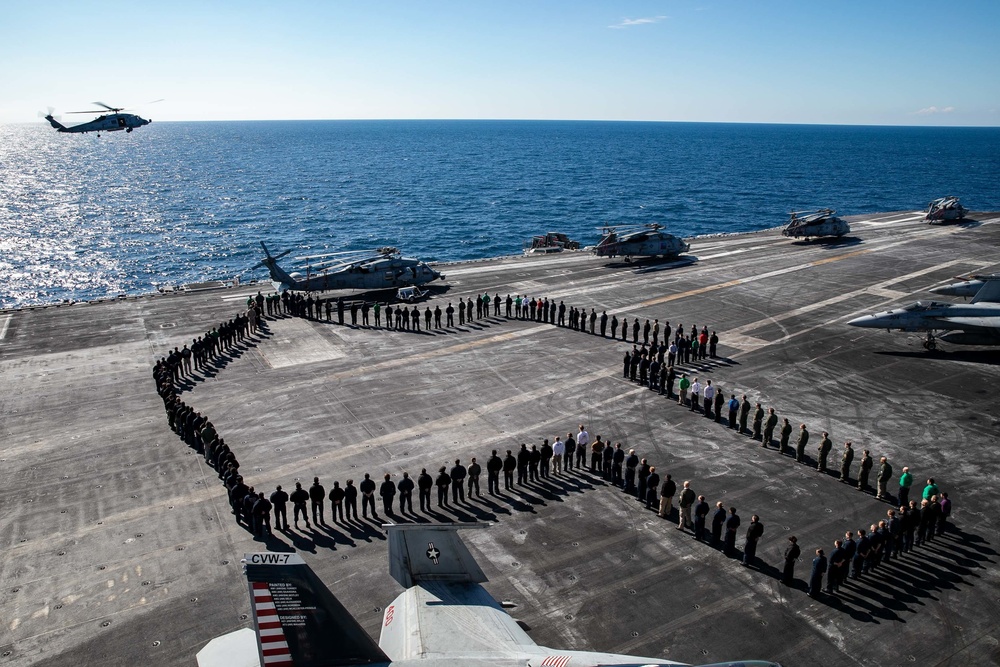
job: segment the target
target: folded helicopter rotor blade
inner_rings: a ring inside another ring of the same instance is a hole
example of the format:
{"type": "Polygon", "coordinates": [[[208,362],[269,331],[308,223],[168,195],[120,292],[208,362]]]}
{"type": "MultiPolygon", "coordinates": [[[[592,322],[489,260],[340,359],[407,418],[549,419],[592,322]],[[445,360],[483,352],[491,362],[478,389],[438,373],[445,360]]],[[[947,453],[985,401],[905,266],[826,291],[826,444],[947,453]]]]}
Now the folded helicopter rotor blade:
{"type": "Polygon", "coordinates": [[[306,260],[329,257],[365,254],[374,254],[376,250],[355,250],[341,251],[329,253],[313,255],[299,256],[294,257],[297,260],[306,260]]]}

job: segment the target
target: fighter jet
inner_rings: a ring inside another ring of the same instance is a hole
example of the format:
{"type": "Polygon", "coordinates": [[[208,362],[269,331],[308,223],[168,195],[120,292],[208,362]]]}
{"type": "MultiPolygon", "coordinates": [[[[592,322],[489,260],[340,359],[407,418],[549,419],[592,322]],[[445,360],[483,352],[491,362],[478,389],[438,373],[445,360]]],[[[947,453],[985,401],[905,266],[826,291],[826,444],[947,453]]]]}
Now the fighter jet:
{"type": "Polygon", "coordinates": [[[923,345],[930,352],[937,348],[936,338],[953,344],[987,346],[1000,345],[1000,274],[981,276],[974,281],[964,281],[930,290],[940,294],[967,296],[976,283],[981,283],[970,304],[929,301],[920,301],[905,307],[856,318],[849,321],[849,325],[868,328],[884,328],[888,331],[927,332],[923,345]],[[936,337],[935,332],[941,330],[950,332],[936,337]]]}
{"type": "MultiPolygon", "coordinates": [[[[385,667],[589,667],[624,665],[635,667],[682,665],[665,659],[548,648],[537,645],[525,631],[480,584],[488,580],[458,535],[459,529],[488,528],[489,523],[438,525],[384,525],[388,533],[390,575],[405,589],[384,609],[379,642],[374,641],[296,553],[247,553],[242,560],[249,587],[255,630],[243,629],[214,639],[196,655],[199,667],[310,667],[375,665],[385,667]]],[[[780,667],[770,661],[733,661],[714,666],[780,667]]]]}
{"type": "Polygon", "coordinates": [[[296,259],[308,262],[305,276],[300,272],[287,273],[276,261],[292,251],[286,251],[272,257],[264,242],[259,242],[266,257],[251,269],[267,267],[273,285],[277,291],[319,291],[341,289],[376,290],[426,284],[434,280],[445,279],[443,275],[420,260],[403,257],[396,248],[386,247],[373,250],[352,251],[297,257],[296,259]]]}
{"type": "Polygon", "coordinates": [[[956,276],[957,282],[931,289],[930,292],[937,294],[950,296],[975,297],[980,290],[988,280],[993,280],[1000,278],[1000,274],[993,274],[989,275],[974,275],[956,276]]]}
{"type": "Polygon", "coordinates": [[[781,235],[792,238],[803,238],[807,241],[811,238],[832,236],[840,238],[851,231],[848,223],[835,215],[836,211],[829,209],[821,209],[814,211],[800,211],[791,213],[788,222],[781,235]]]}

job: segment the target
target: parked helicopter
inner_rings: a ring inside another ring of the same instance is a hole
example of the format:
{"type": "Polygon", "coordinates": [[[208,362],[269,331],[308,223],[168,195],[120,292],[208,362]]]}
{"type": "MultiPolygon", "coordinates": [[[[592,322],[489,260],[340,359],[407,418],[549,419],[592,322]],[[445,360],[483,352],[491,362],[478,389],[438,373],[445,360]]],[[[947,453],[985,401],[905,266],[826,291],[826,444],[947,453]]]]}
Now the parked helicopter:
{"type": "Polygon", "coordinates": [[[99,111],[88,111],[66,112],[76,114],[104,114],[91,121],[77,125],[68,127],[60,123],[52,114],[52,109],[44,118],[60,133],[80,133],[97,132],[99,137],[101,132],[125,131],[129,134],[136,128],[150,124],[152,121],[130,113],[122,113],[123,108],[112,107],[102,102],[92,103],[111,112],[109,115],[99,111]]]}
{"type": "Polygon", "coordinates": [[[808,242],[810,238],[833,236],[839,238],[850,232],[850,227],[848,223],[835,215],[836,211],[829,209],[821,209],[814,211],[806,211],[792,212],[788,223],[781,235],[792,238],[805,238],[808,242]]]}
{"type": "Polygon", "coordinates": [[[626,262],[631,262],[633,256],[652,257],[661,256],[665,259],[673,258],[690,249],[689,244],[677,237],[664,231],[662,225],[655,223],[640,225],[632,225],[620,227],[610,226],[603,227],[601,240],[594,249],[594,253],[599,256],[615,257],[619,255],[624,256],[626,262]]]}
{"type": "Polygon", "coordinates": [[[933,200],[929,203],[927,212],[924,219],[927,223],[934,224],[964,219],[968,210],[960,204],[958,197],[952,196],[947,196],[933,200]]]}
{"type": "Polygon", "coordinates": [[[309,262],[305,277],[299,272],[288,273],[278,265],[277,260],[289,254],[290,249],[273,257],[262,240],[260,244],[266,257],[250,270],[262,267],[268,268],[272,283],[277,291],[318,291],[342,289],[375,290],[425,284],[445,277],[424,262],[413,258],[402,257],[395,247],[385,247],[372,250],[349,251],[297,257],[297,260],[309,262]]]}

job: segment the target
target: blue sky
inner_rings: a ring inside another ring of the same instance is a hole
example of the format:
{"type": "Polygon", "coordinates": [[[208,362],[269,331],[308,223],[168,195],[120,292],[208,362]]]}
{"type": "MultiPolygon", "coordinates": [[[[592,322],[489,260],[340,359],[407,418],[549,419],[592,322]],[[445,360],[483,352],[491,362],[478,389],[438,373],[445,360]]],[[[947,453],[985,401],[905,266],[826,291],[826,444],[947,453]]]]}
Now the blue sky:
{"type": "Polygon", "coordinates": [[[186,0],[116,3],[3,0],[0,27],[0,122],[37,122],[36,112],[52,105],[59,111],[85,109],[96,99],[115,105],[138,105],[164,97],[165,101],[138,111],[157,120],[407,118],[585,119],[917,125],[1000,125],[1000,1],[848,0],[840,2],[769,0],[632,1],[377,1],[281,2],[186,0]]]}

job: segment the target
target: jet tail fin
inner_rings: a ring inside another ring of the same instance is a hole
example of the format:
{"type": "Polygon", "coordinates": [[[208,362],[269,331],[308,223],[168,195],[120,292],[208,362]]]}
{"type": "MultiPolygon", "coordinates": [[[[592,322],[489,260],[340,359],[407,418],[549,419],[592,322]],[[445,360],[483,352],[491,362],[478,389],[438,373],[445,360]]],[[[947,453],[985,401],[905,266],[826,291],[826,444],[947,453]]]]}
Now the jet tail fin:
{"type": "Polygon", "coordinates": [[[458,534],[461,529],[487,528],[490,524],[482,523],[430,525],[426,524],[384,525],[388,532],[390,573],[403,588],[409,588],[420,582],[430,581],[452,583],[485,583],[487,578],[458,534]]]}
{"type": "Polygon", "coordinates": [[[986,302],[993,303],[1000,302],[1000,276],[985,276],[983,284],[970,303],[986,302]]]}
{"type": "Polygon", "coordinates": [[[249,586],[261,667],[334,667],[388,664],[390,660],[375,642],[328,589],[297,553],[254,553],[244,555],[245,570],[249,586]]]}

